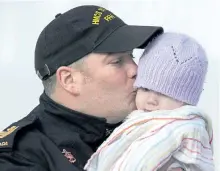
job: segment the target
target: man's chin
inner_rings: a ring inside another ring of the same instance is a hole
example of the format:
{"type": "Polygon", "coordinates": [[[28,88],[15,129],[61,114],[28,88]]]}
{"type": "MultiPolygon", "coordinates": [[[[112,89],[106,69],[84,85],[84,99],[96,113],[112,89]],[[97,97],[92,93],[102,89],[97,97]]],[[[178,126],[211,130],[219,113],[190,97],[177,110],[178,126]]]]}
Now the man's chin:
{"type": "Polygon", "coordinates": [[[107,123],[112,124],[116,124],[122,122],[133,110],[130,111],[126,110],[126,111],[118,113],[118,116],[110,117],[112,118],[107,118],[107,123]]]}
{"type": "Polygon", "coordinates": [[[128,113],[130,113],[135,110],[137,110],[137,107],[135,102],[132,102],[130,106],[132,106],[129,108],[131,108],[130,112],[128,113]]]}
{"type": "Polygon", "coordinates": [[[111,119],[107,119],[107,123],[110,124],[117,124],[122,122],[126,117],[122,117],[124,118],[117,118],[111,119]]]}

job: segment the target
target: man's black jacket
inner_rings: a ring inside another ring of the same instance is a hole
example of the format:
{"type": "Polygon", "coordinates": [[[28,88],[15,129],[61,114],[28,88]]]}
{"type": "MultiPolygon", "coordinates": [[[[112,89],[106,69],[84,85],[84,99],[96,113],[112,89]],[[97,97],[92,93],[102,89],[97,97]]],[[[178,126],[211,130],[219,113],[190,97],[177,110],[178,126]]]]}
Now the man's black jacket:
{"type": "Polygon", "coordinates": [[[0,171],[77,171],[82,170],[86,162],[97,148],[107,137],[117,125],[107,125],[105,119],[97,118],[68,109],[54,102],[44,93],[40,96],[40,104],[27,116],[19,121],[12,124],[2,132],[0,132],[0,171]]]}

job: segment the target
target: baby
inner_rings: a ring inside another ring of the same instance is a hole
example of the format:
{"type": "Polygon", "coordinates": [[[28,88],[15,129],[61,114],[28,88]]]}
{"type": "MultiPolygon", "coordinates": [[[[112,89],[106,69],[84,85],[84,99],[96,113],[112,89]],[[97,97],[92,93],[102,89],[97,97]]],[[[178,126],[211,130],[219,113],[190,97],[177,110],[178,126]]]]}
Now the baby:
{"type": "Polygon", "coordinates": [[[92,156],[85,166],[85,170],[92,171],[157,171],[172,171],[176,170],[195,171],[214,171],[212,144],[212,132],[210,119],[204,112],[199,110],[196,106],[203,90],[204,81],[207,73],[208,62],[204,49],[194,39],[186,35],[177,33],[164,33],[158,37],[147,46],[139,61],[137,77],[134,86],[137,90],[136,101],[137,110],[128,115],[124,121],[97,150],[92,156]]]}

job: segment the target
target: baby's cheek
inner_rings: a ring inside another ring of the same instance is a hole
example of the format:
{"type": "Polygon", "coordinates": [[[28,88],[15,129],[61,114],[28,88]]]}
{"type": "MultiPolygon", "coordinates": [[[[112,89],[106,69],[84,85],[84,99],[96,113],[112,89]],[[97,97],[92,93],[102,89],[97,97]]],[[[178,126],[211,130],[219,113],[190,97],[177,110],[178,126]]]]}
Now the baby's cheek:
{"type": "Polygon", "coordinates": [[[143,101],[139,100],[138,100],[136,104],[138,110],[145,110],[145,103],[143,101]]]}
{"type": "Polygon", "coordinates": [[[162,109],[171,110],[178,108],[182,106],[182,102],[177,101],[169,97],[163,97],[163,99],[159,102],[161,102],[160,105],[162,109]]]}
{"type": "Polygon", "coordinates": [[[136,106],[138,110],[142,110],[141,109],[140,99],[137,95],[135,99],[136,106]]]}

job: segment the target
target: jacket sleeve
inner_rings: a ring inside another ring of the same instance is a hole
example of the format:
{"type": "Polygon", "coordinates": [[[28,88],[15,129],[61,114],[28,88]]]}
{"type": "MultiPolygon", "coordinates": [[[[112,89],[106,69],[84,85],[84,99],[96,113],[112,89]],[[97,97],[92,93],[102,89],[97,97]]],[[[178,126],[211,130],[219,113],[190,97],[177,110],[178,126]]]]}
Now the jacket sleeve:
{"type": "Polygon", "coordinates": [[[46,167],[41,166],[36,163],[34,163],[14,153],[0,153],[0,170],[3,171],[48,171],[46,167]]]}
{"type": "MultiPolygon", "coordinates": [[[[45,165],[36,163],[33,162],[28,159],[25,158],[15,152],[5,152],[1,153],[0,151],[0,171],[60,171],[60,168],[58,168],[55,166],[52,168],[45,163],[45,165]]],[[[64,166],[63,164],[63,170],[68,171],[82,171],[82,170],[73,165],[70,167],[66,168],[65,164],[64,166]]]]}

